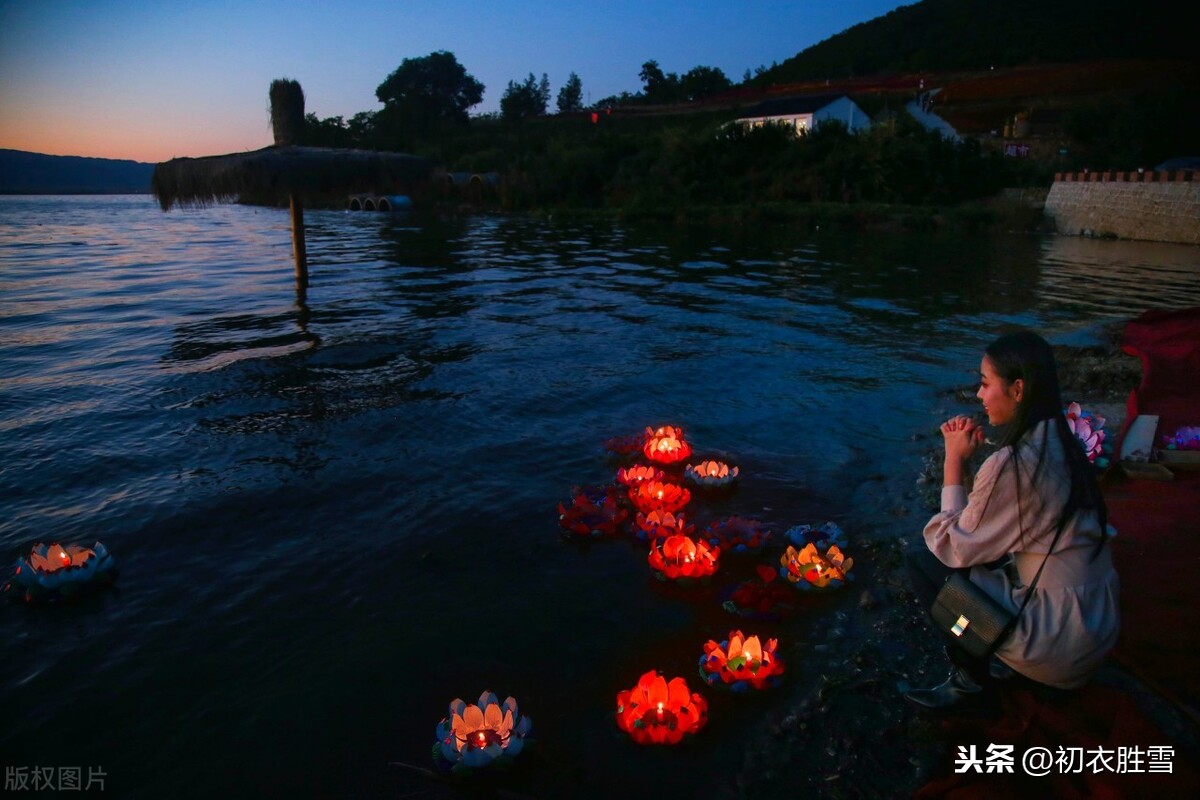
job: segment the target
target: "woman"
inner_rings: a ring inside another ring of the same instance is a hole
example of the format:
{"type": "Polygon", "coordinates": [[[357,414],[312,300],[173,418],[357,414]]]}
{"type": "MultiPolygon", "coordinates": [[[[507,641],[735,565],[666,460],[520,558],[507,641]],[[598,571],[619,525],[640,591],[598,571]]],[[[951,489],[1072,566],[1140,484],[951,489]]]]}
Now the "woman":
{"type": "Polygon", "coordinates": [[[984,439],[983,428],[967,417],[954,417],[941,427],[946,449],[941,509],[924,527],[926,549],[909,556],[917,591],[927,609],[951,571],[962,570],[987,594],[1019,617],[1010,636],[1001,643],[991,663],[980,663],[952,645],[947,650],[956,666],[947,681],[936,688],[906,692],[905,698],[926,710],[947,710],[982,695],[989,678],[1011,675],[1010,669],[1041,684],[1069,690],[1085,684],[1115,644],[1119,631],[1119,583],[1108,545],[1106,510],[1093,468],[1065,419],[1053,352],[1043,337],[1025,331],[1002,336],[986,348],[980,367],[981,383],[978,392],[990,423],[1002,433],[997,449],[980,467],[969,496],[964,488],[969,461],[984,439]],[[1041,567],[1042,572],[1032,593],[1028,589],[1041,567]]]}

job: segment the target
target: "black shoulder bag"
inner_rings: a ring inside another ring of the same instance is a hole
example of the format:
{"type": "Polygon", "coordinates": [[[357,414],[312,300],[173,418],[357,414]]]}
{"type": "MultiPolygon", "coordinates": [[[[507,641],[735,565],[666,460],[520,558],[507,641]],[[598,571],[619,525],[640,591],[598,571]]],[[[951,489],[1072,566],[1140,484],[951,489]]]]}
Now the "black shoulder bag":
{"type": "Polygon", "coordinates": [[[950,574],[938,594],[931,610],[931,615],[937,627],[954,638],[958,646],[975,658],[986,659],[1007,639],[1032,596],[1041,574],[1065,527],[1065,522],[1059,526],[1046,557],[1028,588],[1020,609],[1014,614],[994,600],[968,578],[963,571],[955,571],[950,574]]]}

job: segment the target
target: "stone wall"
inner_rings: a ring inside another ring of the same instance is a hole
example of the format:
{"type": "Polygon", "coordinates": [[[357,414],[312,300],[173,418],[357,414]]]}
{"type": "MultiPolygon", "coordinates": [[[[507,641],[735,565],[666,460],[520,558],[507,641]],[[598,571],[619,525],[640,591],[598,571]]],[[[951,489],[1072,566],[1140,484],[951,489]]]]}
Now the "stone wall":
{"type": "Polygon", "coordinates": [[[1072,235],[1113,236],[1124,239],[1200,244],[1200,177],[1194,171],[1150,172],[1058,173],[1045,201],[1045,213],[1053,222],[1058,233],[1072,235]]]}

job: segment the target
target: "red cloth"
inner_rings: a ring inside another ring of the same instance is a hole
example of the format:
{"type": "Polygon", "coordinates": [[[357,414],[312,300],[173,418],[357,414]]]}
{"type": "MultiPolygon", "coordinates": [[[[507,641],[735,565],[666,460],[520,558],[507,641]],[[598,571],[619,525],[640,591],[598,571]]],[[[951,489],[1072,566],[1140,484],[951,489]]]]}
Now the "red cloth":
{"type": "MultiPolygon", "coordinates": [[[[1200,627],[1194,624],[1194,610],[1200,602],[1196,579],[1200,565],[1200,473],[1177,472],[1173,481],[1111,480],[1104,486],[1110,521],[1119,533],[1112,546],[1122,584],[1123,632],[1114,655],[1119,662],[1200,720],[1200,627]]],[[[1184,425],[1200,425],[1200,307],[1177,310],[1150,310],[1126,324],[1121,350],[1142,360],[1143,374],[1140,386],[1128,397],[1128,412],[1121,438],[1137,414],[1159,414],[1158,439],[1184,425]]]]}
{"type": "Polygon", "coordinates": [[[1176,310],[1150,310],[1125,325],[1121,350],[1142,360],[1143,373],[1140,385],[1128,398],[1126,419],[1119,438],[1123,438],[1134,417],[1141,413],[1160,415],[1158,435],[1173,433],[1181,425],[1200,425],[1200,306],[1176,310]]]}
{"type": "Polygon", "coordinates": [[[1105,493],[1111,523],[1118,532],[1112,543],[1114,559],[1121,579],[1122,630],[1114,655],[1120,664],[1176,703],[1200,722],[1200,627],[1195,622],[1196,609],[1200,606],[1200,535],[1200,473],[1180,473],[1171,481],[1129,480],[1111,482],[1105,493]]]}

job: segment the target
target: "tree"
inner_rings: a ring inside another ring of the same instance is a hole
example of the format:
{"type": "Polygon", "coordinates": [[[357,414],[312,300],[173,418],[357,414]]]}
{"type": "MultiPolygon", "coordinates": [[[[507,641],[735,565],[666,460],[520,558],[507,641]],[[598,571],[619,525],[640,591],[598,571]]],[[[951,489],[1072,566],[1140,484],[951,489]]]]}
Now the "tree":
{"type": "Polygon", "coordinates": [[[544,72],[540,83],[531,72],[523,83],[518,84],[510,80],[500,101],[501,117],[506,120],[518,120],[545,114],[550,95],[549,78],[544,72]]]}
{"type": "Polygon", "coordinates": [[[683,76],[679,84],[680,92],[686,100],[696,100],[731,88],[732,84],[720,68],[697,66],[683,76]]]}
{"type": "Polygon", "coordinates": [[[559,113],[568,113],[581,111],[583,107],[583,97],[581,80],[575,72],[571,72],[566,82],[559,92],[557,98],[557,108],[559,113]]]}
{"type": "Polygon", "coordinates": [[[376,126],[383,128],[385,135],[424,134],[448,124],[462,124],[468,121],[467,109],[481,102],[485,86],[469,74],[452,53],[445,51],[438,51],[423,57],[406,59],[376,88],[376,96],[385,107],[375,117],[376,126]]]}
{"type": "Polygon", "coordinates": [[[675,73],[664,73],[655,59],[643,63],[639,76],[643,83],[644,89],[643,94],[646,102],[659,104],[676,102],[683,98],[680,77],[675,73]]]}

